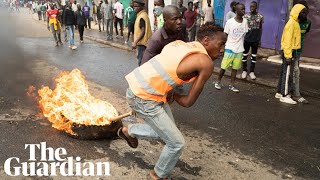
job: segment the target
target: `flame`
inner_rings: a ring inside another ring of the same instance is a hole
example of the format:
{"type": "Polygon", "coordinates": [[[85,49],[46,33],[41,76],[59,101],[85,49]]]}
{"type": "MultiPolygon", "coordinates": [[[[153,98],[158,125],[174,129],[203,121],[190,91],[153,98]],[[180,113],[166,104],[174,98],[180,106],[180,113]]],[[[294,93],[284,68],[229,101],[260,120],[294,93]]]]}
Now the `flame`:
{"type": "Polygon", "coordinates": [[[40,97],[39,104],[44,116],[51,122],[53,123],[52,126],[57,129],[65,131],[71,134],[76,135],[72,130],[72,124],[75,123],[85,125],[108,125],[112,122],[108,120],[119,115],[116,110],[110,103],[101,100],[94,97],[89,93],[88,86],[86,82],[84,77],[79,69],[75,69],[70,72],[64,72],[59,75],[55,80],[57,84],[55,89],[53,90],[46,86],[42,87],[38,92],[40,97]]]}

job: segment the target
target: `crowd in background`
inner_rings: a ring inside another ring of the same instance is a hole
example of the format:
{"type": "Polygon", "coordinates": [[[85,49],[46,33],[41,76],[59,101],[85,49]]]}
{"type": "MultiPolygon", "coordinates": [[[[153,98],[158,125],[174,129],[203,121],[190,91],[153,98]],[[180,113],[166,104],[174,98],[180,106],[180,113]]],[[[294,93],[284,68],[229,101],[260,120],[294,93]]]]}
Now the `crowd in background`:
{"type": "MultiPolygon", "coordinates": [[[[175,15],[175,11],[171,8],[170,12],[165,12],[168,5],[164,3],[164,0],[155,0],[153,12],[154,20],[152,26],[147,12],[146,2],[143,0],[133,0],[125,10],[120,0],[101,0],[96,5],[94,1],[89,7],[86,1],[82,7],[76,0],[72,3],[66,0],[66,5],[62,5],[58,1],[54,3],[43,1],[32,1],[24,2],[16,0],[3,1],[7,4],[9,11],[15,11],[19,12],[19,7],[24,6],[28,8],[30,13],[37,13],[39,20],[47,21],[48,28],[53,34],[56,46],[62,45],[61,36],[61,32],[63,33],[64,41],[69,43],[70,49],[78,49],[74,42],[74,31],[78,29],[80,37],[80,43],[83,43],[83,35],[85,29],[91,30],[91,23],[97,24],[100,32],[105,31],[107,40],[113,41],[114,37],[114,31],[117,42],[122,42],[127,45],[130,41],[133,49],[137,49],[137,57],[139,66],[149,60],[154,56],[160,53],[164,46],[175,40],[180,40],[188,42],[197,40],[197,34],[201,25],[205,23],[214,23],[214,11],[210,0],[207,1],[207,6],[200,8],[200,4],[199,0],[188,1],[188,7],[184,7],[183,0],[178,0],[176,7],[179,13],[175,15]],[[127,28],[127,37],[124,37],[124,27],[127,28]]],[[[260,44],[262,32],[262,26],[264,22],[264,16],[258,12],[258,3],[253,0],[250,6],[250,11],[246,13],[244,5],[235,1],[230,4],[231,10],[226,15],[226,22],[224,27],[224,31],[228,36],[228,40],[226,44],[226,49],[221,64],[221,69],[218,79],[214,83],[217,90],[223,89],[221,81],[225,71],[231,67],[231,82],[228,88],[234,92],[239,92],[239,89],[235,87],[235,83],[237,71],[242,68],[241,78],[246,79],[248,74],[252,80],[256,80],[255,67],[257,60],[258,48],[260,44]],[[248,57],[250,57],[250,66],[248,67],[248,57]]],[[[299,93],[299,61],[302,48],[290,50],[296,52],[293,55],[295,61],[291,70],[297,72],[287,78],[283,79],[284,74],[280,77],[278,92],[276,96],[282,102],[293,104],[297,102],[308,103],[299,93]],[[295,102],[291,97],[291,93],[295,98],[295,102]]],[[[310,30],[311,22],[305,19],[299,21],[301,32],[301,45],[302,47],[305,34],[310,30]]],[[[308,8],[306,1],[299,1],[307,10],[308,8]]],[[[282,50],[286,49],[285,40],[282,40],[282,50]]],[[[289,60],[283,62],[288,65],[289,60]]],[[[282,70],[287,72],[287,67],[282,70]]],[[[286,34],[286,27],[283,33],[286,34]]]]}

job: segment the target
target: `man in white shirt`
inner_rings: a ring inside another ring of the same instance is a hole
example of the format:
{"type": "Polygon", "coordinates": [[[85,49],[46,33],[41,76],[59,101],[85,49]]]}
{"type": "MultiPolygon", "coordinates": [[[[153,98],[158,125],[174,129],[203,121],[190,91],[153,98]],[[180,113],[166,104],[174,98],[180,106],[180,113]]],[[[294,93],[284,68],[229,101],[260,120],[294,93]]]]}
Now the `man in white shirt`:
{"type": "Polygon", "coordinates": [[[204,23],[209,22],[214,22],[214,10],[212,6],[211,5],[211,0],[207,0],[207,4],[209,5],[205,8],[204,7],[204,12],[205,16],[204,19],[204,23]]]}
{"type": "Polygon", "coordinates": [[[113,18],[114,20],[113,15],[113,5],[111,0],[104,0],[104,4],[103,2],[101,9],[103,16],[106,28],[107,35],[107,39],[110,40],[114,39],[113,38],[113,18]]]}
{"type": "Polygon", "coordinates": [[[123,19],[124,9],[123,5],[118,1],[120,0],[116,0],[116,2],[114,6],[115,19],[114,26],[115,24],[116,34],[116,38],[119,38],[118,27],[117,29],[118,22],[120,25],[120,29],[121,39],[124,39],[123,34],[123,19]]]}
{"type": "Polygon", "coordinates": [[[74,1],[72,5],[72,9],[75,13],[78,9],[77,6],[77,1],[75,0],[74,1]]]}
{"type": "Polygon", "coordinates": [[[247,20],[243,18],[243,17],[245,13],[245,8],[244,4],[238,4],[236,7],[236,17],[232,18],[227,21],[225,26],[224,31],[228,36],[228,38],[225,47],[225,51],[223,59],[221,63],[221,69],[219,75],[218,80],[215,84],[215,88],[219,90],[222,88],[221,81],[222,78],[226,70],[230,67],[232,67],[231,80],[231,84],[229,85],[229,89],[234,92],[239,92],[239,91],[234,85],[235,80],[236,78],[237,70],[241,68],[243,52],[244,50],[244,39],[245,35],[248,31],[248,27],[247,20]]]}

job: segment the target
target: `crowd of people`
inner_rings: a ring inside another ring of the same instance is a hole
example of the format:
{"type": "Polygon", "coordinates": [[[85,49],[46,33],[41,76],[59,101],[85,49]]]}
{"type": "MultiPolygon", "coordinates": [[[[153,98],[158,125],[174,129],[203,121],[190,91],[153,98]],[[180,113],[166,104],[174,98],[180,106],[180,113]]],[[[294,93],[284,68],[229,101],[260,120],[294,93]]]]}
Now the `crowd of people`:
{"type": "Polygon", "coordinates": [[[14,0],[5,0],[0,3],[0,7],[4,7],[8,9],[9,12],[20,12],[20,7],[23,7],[24,5],[24,1],[14,0]]]}

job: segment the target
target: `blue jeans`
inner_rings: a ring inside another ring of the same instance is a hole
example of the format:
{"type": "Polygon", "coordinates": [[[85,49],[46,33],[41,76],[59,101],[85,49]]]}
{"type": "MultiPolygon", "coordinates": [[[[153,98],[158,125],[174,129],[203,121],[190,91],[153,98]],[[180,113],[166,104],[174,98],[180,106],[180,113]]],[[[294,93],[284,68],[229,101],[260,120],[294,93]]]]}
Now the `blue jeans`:
{"type": "Polygon", "coordinates": [[[67,41],[67,31],[68,29],[66,28],[70,26],[63,24],[62,23],[62,27],[64,35],[64,40],[67,41]]]}
{"type": "Polygon", "coordinates": [[[129,124],[128,129],[129,134],[131,137],[144,138],[148,138],[161,139],[166,143],[157,162],[154,168],[155,172],[159,177],[163,178],[167,177],[175,166],[180,156],[185,145],[185,141],[182,134],[176,125],[169,105],[162,102],[158,102],[150,100],[145,100],[138,97],[134,95],[129,88],[126,95],[127,101],[130,107],[140,116],[144,118],[146,124],[129,124]]]}
{"type": "Polygon", "coordinates": [[[69,41],[70,46],[74,46],[75,45],[74,40],[74,25],[68,25],[69,31],[69,39],[70,43],[69,41]]]}

